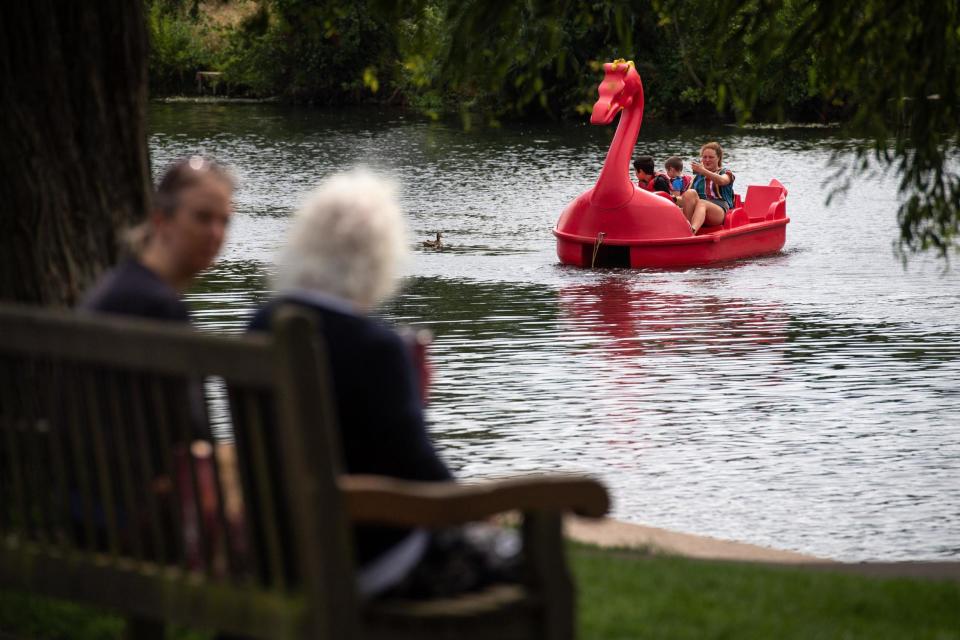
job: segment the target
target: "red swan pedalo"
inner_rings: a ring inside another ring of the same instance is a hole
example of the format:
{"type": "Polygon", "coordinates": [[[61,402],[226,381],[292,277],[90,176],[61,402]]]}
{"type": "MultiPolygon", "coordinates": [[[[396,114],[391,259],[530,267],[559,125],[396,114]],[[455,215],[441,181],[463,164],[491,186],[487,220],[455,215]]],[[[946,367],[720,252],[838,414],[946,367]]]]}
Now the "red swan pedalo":
{"type": "Polygon", "coordinates": [[[722,225],[703,228],[694,236],[681,210],[668,199],[636,187],[630,179],[630,162],[642,121],[644,102],[642,82],[633,62],[617,61],[604,64],[605,78],[598,88],[599,98],[592,109],[591,124],[608,125],[622,112],[621,118],[596,185],[572,201],[562,213],[554,230],[557,241],[557,253],[561,263],[580,266],[651,268],[698,266],[778,252],[784,246],[786,234],[786,188],[775,179],[768,186],[751,185],[742,204],[739,197],[722,225]]]}

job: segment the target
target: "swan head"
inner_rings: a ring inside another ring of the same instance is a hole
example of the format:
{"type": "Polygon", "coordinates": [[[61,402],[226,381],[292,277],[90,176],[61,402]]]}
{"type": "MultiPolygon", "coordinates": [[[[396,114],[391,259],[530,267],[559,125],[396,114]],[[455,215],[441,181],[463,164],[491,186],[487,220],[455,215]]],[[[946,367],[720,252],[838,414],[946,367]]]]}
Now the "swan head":
{"type": "Polygon", "coordinates": [[[633,62],[620,60],[603,64],[604,78],[598,88],[599,97],[593,107],[591,118],[591,124],[604,125],[610,124],[621,110],[630,106],[636,101],[642,106],[642,82],[633,62]]]}

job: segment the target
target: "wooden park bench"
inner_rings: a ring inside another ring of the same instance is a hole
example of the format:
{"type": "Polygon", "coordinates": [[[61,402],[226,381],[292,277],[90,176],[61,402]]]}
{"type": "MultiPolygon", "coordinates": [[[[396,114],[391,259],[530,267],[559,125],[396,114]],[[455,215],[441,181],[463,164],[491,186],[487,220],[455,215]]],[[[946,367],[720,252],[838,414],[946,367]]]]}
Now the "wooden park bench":
{"type": "Polygon", "coordinates": [[[605,490],[593,480],[564,476],[515,479],[477,484],[407,482],[380,477],[341,475],[337,434],[327,395],[323,352],[310,317],[285,310],[271,334],[235,338],[200,334],[187,328],[127,318],[87,316],[0,304],[0,587],[117,610],[128,619],[128,636],[139,639],[160,638],[167,623],[259,638],[571,638],[574,634],[574,594],[564,555],[560,516],[566,511],[600,517],[609,507],[605,490]],[[462,597],[423,601],[367,600],[358,595],[351,549],[353,523],[371,523],[411,527],[440,528],[483,519],[505,511],[521,511],[525,577],[521,583],[499,585],[462,597]],[[212,443],[209,422],[194,415],[219,402],[218,425],[226,424],[236,443],[236,484],[226,479],[217,456],[186,454],[197,429],[212,443]]]}

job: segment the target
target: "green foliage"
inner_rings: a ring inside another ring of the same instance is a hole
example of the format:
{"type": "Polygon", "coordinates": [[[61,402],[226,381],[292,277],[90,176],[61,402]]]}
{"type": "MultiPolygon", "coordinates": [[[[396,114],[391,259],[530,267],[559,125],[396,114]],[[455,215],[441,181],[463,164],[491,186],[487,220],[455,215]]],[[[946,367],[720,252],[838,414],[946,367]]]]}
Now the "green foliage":
{"type": "Polygon", "coordinates": [[[224,54],[220,67],[224,73],[228,86],[245,94],[257,96],[273,95],[276,80],[274,74],[279,62],[274,54],[276,47],[276,38],[271,28],[271,15],[266,5],[262,3],[254,13],[244,18],[235,30],[228,32],[225,37],[226,43],[224,54]]]}
{"type": "Polygon", "coordinates": [[[151,90],[155,93],[182,92],[193,85],[196,71],[213,69],[214,56],[210,46],[210,39],[205,36],[201,25],[179,6],[165,2],[156,2],[148,7],[147,18],[150,43],[149,66],[149,77],[151,90]]]}
{"type": "Polygon", "coordinates": [[[862,0],[856,3],[801,2],[797,0],[753,0],[747,3],[719,0],[717,14],[738,25],[719,40],[723,48],[749,42],[751,54],[737,84],[720,80],[744,120],[753,117],[759,97],[760,80],[769,67],[793,65],[799,60],[809,60],[807,76],[809,92],[842,111],[846,133],[863,141],[857,146],[858,162],[852,167],[838,167],[838,175],[850,180],[870,168],[894,172],[903,201],[898,213],[901,230],[899,248],[906,252],[933,249],[945,257],[960,237],[960,179],[956,156],[960,141],[960,4],[950,0],[862,0]]]}
{"type": "MultiPolygon", "coordinates": [[[[595,99],[600,62],[622,57],[634,60],[644,80],[648,116],[670,119],[716,117],[731,109],[716,78],[736,79],[747,66],[744,58],[750,54],[742,44],[729,50],[740,59],[736,63],[716,54],[717,30],[729,31],[731,27],[706,17],[716,15],[716,0],[635,0],[629,3],[591,2],[584,0],[538,0],[527,2],[490,3],[466,2],[444,4],[411,1],[407,4],[421,8],[429,6],[444,10],[444,44],[430,43],[436,69],[431,87],[443,89],[445,93],[473,96],[474,100],[461,103],[460,108],[481,108],[514,115],[544,114],[566,116],[587,111],[595,99]]],[[[834,112],[808,90],[807,83],[810,55],[785,65],[762,58],[766,65],[759,77],[757,104],[774,115],[823,119],[834,112]]],[[[789,24],[794,16],[787,10],[776,17],[779,22],[789,24]]],[[[411,59],[423,52],[401,48],[401,53],[411,59]]]]}
{"type": "Polygon", "coordinates": [[[427,4],[398,20],[396,30],[398,60],[395,69],[396,90],[404,95],[411,105],[434,118],[449,110],[452,97],[444,95],[440,72],[441,68],[439,61],[443,52],[449,47],[449,34],[444,20],[445,14],[437,4],[427,4]]]}
{"type": "Polygon", "coordinates": [[[272,67],[271,81],[277,92],[294,100],[327,103],[357,102],[363,99],[365,86],[368,91],[381,83],[375,71],[396,59],[393,37],[385,22],[363,1],[351,3],[318,3],[307,0],[274,0],[270,4],[271,24],[266,36],[272,46],[265,53],[269,58],[269,65],[257,64],[259,68],[272,67]]]}
{"type": "MultiPolygon", "coordinates": [[[[261,0],[236,23],[217,24],[204,12],[209,5],[198,0],[147,0],[151,51],[149,63],[151,88],[156,93],[190,93],[196,90],[194,82],[196,71],[219,71],[233,94],[257,97],[280,96],[290,100],[319,103],[343,103],[356,102],[378,92],[383,82],[377,74],[380,68],[395,65],[397,60],[393,34],[384,21],[364,3],[318,3],[305,0],[261,0]]],[[[220,0],[218,6],[229,5],[229,0],[220,0]]]]}
{"type": "Polygon", "coordinates": [[[223,72],[233,92],[259,97],[281,96],[298,101],[345,103],[374,98],[404,102],[433,115],[456,112],[496,117],[538,115],[567,116],[583,112],[594,100],[600,62],[618,57],[635,58],[648,86],[648,113],[672,118],[715,113],[710,94],[693,70],[703,62],[703,49],[695,45],[703,30],[689,12],[676,16],[682,23],[672,22],[656,0],[645,0],[628,9],[615,3],[542,1],[526,3],[487,3],[426,0],[392,3],[370,0],[361,3],[260,0],[256,10],[232,27],[214,27],[205,19],[201,3],[172,0],[155,0],[151,6],[151,30],[156,50],[150,66],[156,85],[190,89],[178,78],[191,78],[200,67],[223,72]]]}

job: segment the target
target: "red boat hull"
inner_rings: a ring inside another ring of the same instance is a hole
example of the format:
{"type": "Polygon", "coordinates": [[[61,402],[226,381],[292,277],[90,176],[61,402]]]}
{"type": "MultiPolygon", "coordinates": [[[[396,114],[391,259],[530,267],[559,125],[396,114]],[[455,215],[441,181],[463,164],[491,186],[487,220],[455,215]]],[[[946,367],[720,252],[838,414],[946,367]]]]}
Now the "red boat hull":
{"type": "Polygon", "coordinates": [[[687,238],[646,241],[635,244],[622,244],[606,243],[602,246],[597,259],[593,258],[595,239],[568,235],[555,230],[557,238],[557,254],[562,263],[580,267],[591,267],[591,261],[597,266],[618,266],[634,268],[663,268],[707,265],[775,253],[781,250],[785,243],[788,218],[780,220],[750,224],[730,230],[722,229],[687,238]],[[627,265],[610,247],[623,247],[627,265]]]}
{"type": "Polygon", "coordinates": [[[676,207],[646,207],[630,214],[623,210],[597,211],[588,205],[589,192],[580,200],[573,202],[561,218],[553,232],[557,239],[557,255],[562,263],[582,267],[675,268],[708,265],[775,253],[783,248],[786,237],[786,189],[774,179],[769,186],[750,186],[744,203],[729,212],[723,226],[705,227],[695,236],[689,234],[670,237],[650,237],[653,226],[664,228],[671,217],[682,216],[676,207]]]}

